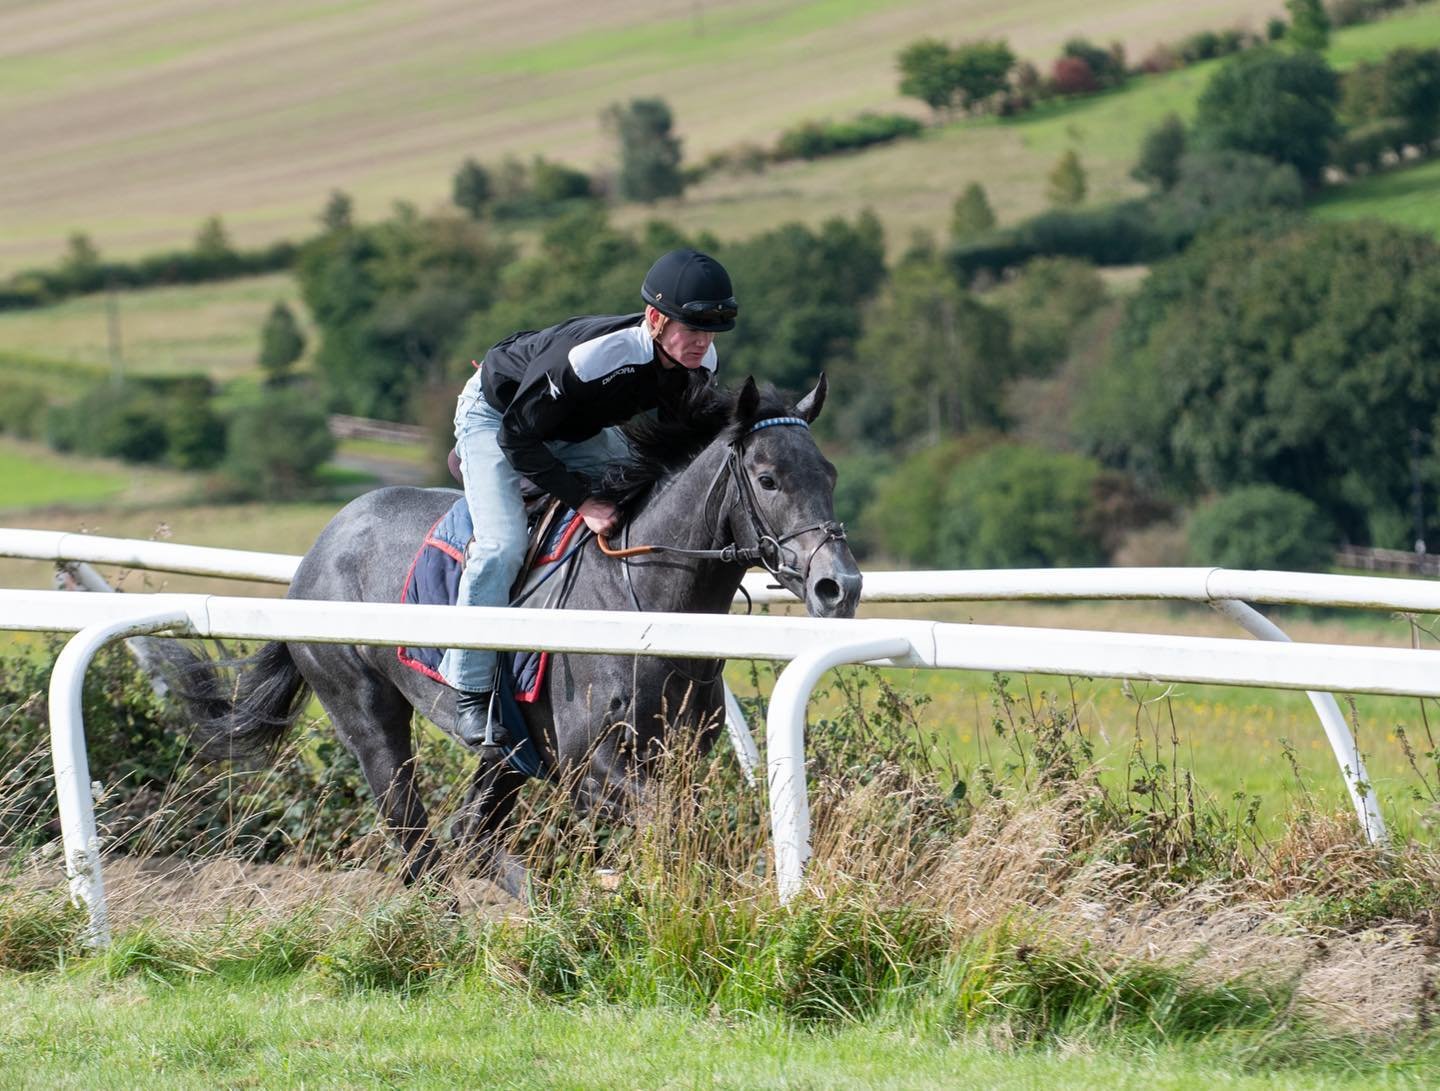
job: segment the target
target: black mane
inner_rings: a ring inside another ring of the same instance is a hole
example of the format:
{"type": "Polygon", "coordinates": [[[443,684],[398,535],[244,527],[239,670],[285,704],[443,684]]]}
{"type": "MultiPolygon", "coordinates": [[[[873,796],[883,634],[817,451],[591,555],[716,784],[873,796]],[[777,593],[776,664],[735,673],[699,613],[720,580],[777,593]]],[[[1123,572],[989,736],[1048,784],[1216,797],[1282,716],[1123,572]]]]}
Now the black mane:
{"type": "Polygon", "coordinates": [[[745,422],[736,419],[739,392],[722,387],[693,372],[684,396],[671,414],[638,416],[622,429],[635,454],[632,461],[612,467],[595,489],[597,495],[631,507],[661,479],[684,468],[707,447],[718,440],[730,441],[755,421],[793,413],[793,408],[785,396],[768,385],[762,388],[758,408],[745,422]]]}

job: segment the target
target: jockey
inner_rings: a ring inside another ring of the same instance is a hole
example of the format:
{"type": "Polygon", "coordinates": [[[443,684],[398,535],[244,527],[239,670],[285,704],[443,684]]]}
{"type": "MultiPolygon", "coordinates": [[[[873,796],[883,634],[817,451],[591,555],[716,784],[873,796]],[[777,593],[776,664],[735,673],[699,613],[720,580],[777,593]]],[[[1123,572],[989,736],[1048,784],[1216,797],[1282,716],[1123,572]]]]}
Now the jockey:
{"type": "MultiPolygon", "coordinates": [[[[642,282],[643,312],[617,316],[576,317],[544,330],[515,333],[490,349],[460,394],[455,419],[456,449],[475,534],[468,548],[456,602],[463,605],[506,605],[527,547],[521,476],[573,508],[595,534],[610,534],[619,523],[616,505],[591,494],[607,465],[628,457],[628,445],[617,426],[639,413],[672,404],[686,391],[691,373],[701,371],[707,381],[717,368],[714,334],[734,328],[738,308],[729,275],[716,259],[692,249],[678,249],[659,257],[642,282]]],[[[440,673],[457,692],[458,734],[471,746],[506,746],[510,743],[502,723],[490,713],[496,677],[497,653],[484,649],[449,649],[441,662],[440,673]]]]}

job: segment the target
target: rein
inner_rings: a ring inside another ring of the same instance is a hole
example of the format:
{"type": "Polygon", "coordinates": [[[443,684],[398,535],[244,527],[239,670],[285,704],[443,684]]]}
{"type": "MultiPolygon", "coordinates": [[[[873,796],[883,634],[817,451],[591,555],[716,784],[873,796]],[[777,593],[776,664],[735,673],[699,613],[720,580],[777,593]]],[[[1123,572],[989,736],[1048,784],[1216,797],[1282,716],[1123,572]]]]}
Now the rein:
{"type": "Polygon", "coordinates": [[[762,566],[776,578],[787,577],[804,580],[816,553],[826,544],[847,539],[843,524],[833,520],[822,521],[778,535],[772,531],[761,513],[751,484],[741,462],[744,438],[766,428],[780,426],[810,427],[803,418],[792,416],[769,417],[754,423],[745,434],[730,444],[727,457],[707,492],[706,509],[723,475],[727,473],[734,482],[756,538],[755,546],[744,547],[735,542],[717,549],[691,549],[655,544],[613,549],[604,535],[596,536],[598,548],[608,557],[623,559],[652,554],[668,554],[713,560],[750,567],[762,566]],[[818,530],[825,534],[806,558],[803,572],[794,565],[799,559],[785,544],[800,536],[818,530]]]}

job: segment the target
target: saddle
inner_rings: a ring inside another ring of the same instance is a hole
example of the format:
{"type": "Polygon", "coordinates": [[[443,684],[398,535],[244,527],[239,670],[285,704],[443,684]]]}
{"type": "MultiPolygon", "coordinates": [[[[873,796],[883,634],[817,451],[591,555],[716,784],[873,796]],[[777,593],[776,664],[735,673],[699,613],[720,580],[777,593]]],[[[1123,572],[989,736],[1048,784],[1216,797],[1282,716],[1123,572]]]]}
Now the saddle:
{"type": "MultiPolygon", "coordinates": [[[[511,591],[510,604],[546,608],[558,607],[566,595],[569,564],[583,520],[560,501],[545,497],[543,503],[529,506],[529,546],[517,580],[511,591]]],[[[425,535],[410,565],[400,598],[401,603],[455,605],[469,540],[473,537],[473,522],[463,495],[435,523],[425,535]]],[[[502,688],[512,691],[517,702],[530,703],[538,699],[550,653],[528,651],[501,654],[502,688]]],[[[439,669],[443,648],[400,646],[396,651],[402,663],[444,684],[439,669]]]]}

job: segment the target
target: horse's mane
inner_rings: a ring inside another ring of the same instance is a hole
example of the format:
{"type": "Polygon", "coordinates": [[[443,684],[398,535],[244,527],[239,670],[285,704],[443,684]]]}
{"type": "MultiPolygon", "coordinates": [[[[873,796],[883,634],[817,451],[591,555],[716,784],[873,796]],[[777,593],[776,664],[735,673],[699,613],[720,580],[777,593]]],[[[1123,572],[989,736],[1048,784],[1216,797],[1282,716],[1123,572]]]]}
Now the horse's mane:
{"type": "Polygon", "coordinates": [[[661,480],[687,466],[699,453],[718,440],[730,441],[752,422],[794,412],[785,396],[768,385],[762,388],[758,409],[744,421],[736,420],[739,392],[717,385],[699,372],[693,373],[684,393],[670,413],[639,415],[622,429],[634,452],[631,461],[611,466],[596,488],[596,494],[631,508],[661,480]]]}

